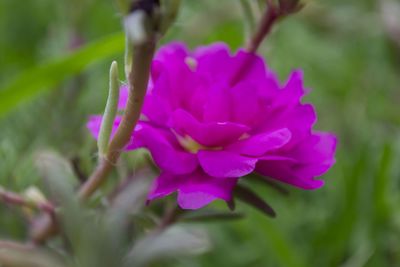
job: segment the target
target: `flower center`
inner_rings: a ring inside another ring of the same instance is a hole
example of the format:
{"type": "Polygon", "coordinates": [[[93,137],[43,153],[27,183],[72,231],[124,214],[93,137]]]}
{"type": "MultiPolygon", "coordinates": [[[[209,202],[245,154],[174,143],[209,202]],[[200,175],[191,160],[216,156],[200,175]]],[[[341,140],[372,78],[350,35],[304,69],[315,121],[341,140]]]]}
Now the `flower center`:
{"type": "Polygon", "coordinates": [[[198,62],[197,61],[196,59],[190,56],[187,56],[185,59],[185,63],[187,64],[190,69],[190,70],[195,71],[197,67],[198,62]]]}
{"type": "Polygon", "coordinates": [[[200,144],[188,135],[182,136],[178,134],[175,134],[180,145],[187,151],[191,153],[195,154],[200,150],[220,150],[223,148],[221,147],[208,147],[200,144]]]}

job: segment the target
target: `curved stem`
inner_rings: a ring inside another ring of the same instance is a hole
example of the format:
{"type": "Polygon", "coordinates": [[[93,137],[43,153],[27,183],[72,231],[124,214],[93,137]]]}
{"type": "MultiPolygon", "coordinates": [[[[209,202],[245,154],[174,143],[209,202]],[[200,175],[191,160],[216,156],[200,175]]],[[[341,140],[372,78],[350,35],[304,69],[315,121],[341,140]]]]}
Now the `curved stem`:
{"type": "Polygon", "coordinates": [[[246,48],[247,51],[251,53],[255,53],[264,39],[270,32],[273,26],[277,21],[280,16],[279,10],[278,9],[274,4],[270,3],[266,9],[262,17],[257,30],[255,34],[252,37],[246,48]]]}
{"type": "Polygon", "coordinates": [[[132,69],[129,75],[129,95],[124,115],[116,133],[110,143],[105,159],[101,160],[98,166],[85,184],[80,189],[78,194],[81,199],[84,199],[88,197],[102,184],[104,180],[118,160],[122,150],[127,145],[130,140],[135,127],[139,119],[144,100],[146,94],[149,77],[151,61],[155,50],[155,41],[151,41],[141,45],[136,45],[134,48],[132,69]]]}
{"type": "Polygon", "coordinates": [[[35,209],[41,210],[45,212],[50,214],[54,213],[55,209],[55,208],[51,203],[46,201],[42,202],[35,202],[27,200],[26,198],[14,192],[4,190],[4,189],[0,187],[0,201],[2,201],[7,204],[35,209]]]}
{"type": "MultiPolygon", "coordinates": [[[[129,95],[124,115],[115,135],[111,141],[106,155],[99,163],[96,168],[87,181],[83,184],[79,190],[78,195],[81,200],[84,200],[91,196],[103,183],[116,164],[122,151],[131,138],[134,129],[139,119],[147,89],[150,72],[151,63],[157,42],[153,39],[145,43],[134,46],[133,61],[132,68],[129,77],[129,95]]],[[[37,226],[38,229],[33,229],[32,234],[32,240],[36,243],[42,243],[55,233],[56,226],[52,220],[45,220],[41,218],[42,223],[37,226]]]]}

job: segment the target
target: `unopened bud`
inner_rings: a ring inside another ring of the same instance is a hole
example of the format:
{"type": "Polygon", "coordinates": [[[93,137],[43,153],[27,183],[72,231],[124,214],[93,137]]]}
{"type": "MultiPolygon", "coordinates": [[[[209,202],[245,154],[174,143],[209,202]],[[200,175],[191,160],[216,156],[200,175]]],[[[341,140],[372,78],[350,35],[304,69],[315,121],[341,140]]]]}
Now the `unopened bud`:
{"type": "Polygon", "coordinates": [[[286,15],[298,12],[303,6],[303,4],[299,2],[301,1],[299,0],[279,0],[279,2],[280,12],[285,15],[286,15]]]}
{"type": "Polygon", "coordinates": [[[24,191],[23,195],[27,201],[28,201],[35,204],[40,204],[46,202],[46,199],[42,192],[36,187],[32,186],[31,186],[24,191]]]}

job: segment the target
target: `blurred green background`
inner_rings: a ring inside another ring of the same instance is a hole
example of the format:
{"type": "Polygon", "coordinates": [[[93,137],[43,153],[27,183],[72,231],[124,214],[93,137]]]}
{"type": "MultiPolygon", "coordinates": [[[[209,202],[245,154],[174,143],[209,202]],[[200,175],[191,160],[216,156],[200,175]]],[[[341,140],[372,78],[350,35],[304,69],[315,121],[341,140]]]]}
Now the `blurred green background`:
{"type": "MultiPolygon", "coordinates": [[[[171,266],[227,266],[231,267],[252,266],[307,267],[313,266],[373,267],[400,266],[400,127],[400,47],[393,39],[392,32],[384,22],[394,9],[382,9],[383,1],[361,0],[309,1],[300,13],[281,22],[259,50],[283,82],[293,68],[303,68],[305,75],[305,84],[313,90],[304,100],[314,103],[320,117],[316,129],[335,132],[339,137],[337,163],[323,178],[327,185],[316,191],[304,191],[287,187],[291,194],[286,197],[256,184],[252,186],[277,210],[278,218],[271,219],[245,206],[238,205],[248,216],[241,221],[206,224],[214,244],[212,250],[203,256],[175,261],[171,266]]],[[[0,0],[0,185],[19,192],[34,184],[40,186],[40,178],[32,163],[38,149],[50,148],[59,151],[86,172],[90,171],[96,161],[96,146],[84,126],[88,115],[102,112],[107,94],[108,67],[112,59],[117,59],[121,64],[124,45],[120,20],[112,1],[78,0],[36,0],[26,1],[0,0]]],[[[235,50],[244,43],[243,18],[238,0],[185,0],[177,22],[162,42],[178,39],[186,42],[192,47],[218,41],[225,41],[235,50]]],[[[0,206],[0,237],[24,239],[25,225],[18,213],[0,206]]]]}

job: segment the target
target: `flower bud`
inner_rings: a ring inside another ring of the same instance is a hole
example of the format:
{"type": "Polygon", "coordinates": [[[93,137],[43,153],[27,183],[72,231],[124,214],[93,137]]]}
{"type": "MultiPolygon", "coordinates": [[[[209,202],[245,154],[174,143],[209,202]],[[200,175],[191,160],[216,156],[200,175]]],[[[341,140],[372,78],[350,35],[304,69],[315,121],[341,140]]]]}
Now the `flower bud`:
{"type": "Polygon", "coordinates": [[[107,101],[106,106],[102,120],[98,141],[98,148],[100,156],[104,156],[107,152],[113,125],[114,121],[117,111],[118,107],[119,91],[119,81],[118,66],[116,61],[113,61],[110,68],[110,76],[109,93],[107,101]]]}
{"type": "Polygon", "coordinates": [[[279,3],[280,13],[286,15],[293,13],[295,13],[300,10],[303,6],[303,4],[301,4],[299,0],[279,0],[279,3]]]}

